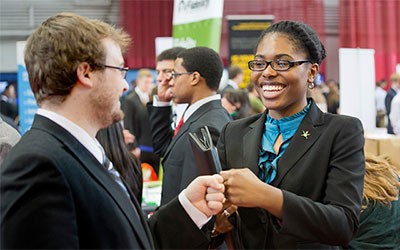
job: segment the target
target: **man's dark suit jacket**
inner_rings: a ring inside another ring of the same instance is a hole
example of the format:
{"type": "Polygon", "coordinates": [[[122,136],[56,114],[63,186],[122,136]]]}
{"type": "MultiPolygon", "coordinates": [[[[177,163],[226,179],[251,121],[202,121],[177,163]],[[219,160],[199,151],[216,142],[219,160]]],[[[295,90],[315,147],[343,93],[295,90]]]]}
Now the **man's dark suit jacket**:
{"type": "MultiPolygon", "coordinates": [[[[282,221],[278,222],[276,218],[265,210],[260,208],[239,208],[239,214],[241,218],[241,231],[245,248],[250,249],[288,249],[292,248],[325,249],[335,248],[339,245],[345,246],[351,239],[358,227],[361,206],[365,165],[363,151],[364,141],[362,124],[357,119],[346,116],[340,116],[321,112],[313,102],[308,113],[303,120],[283,155],[278,162],[277,176],[271,185],[277,187],[283,191],[283,210],[282,221]],[[308,132],[308,139],[301,134],[308,132]]],[[[221,133],[218,149],[223,169],[240,168],[248,167],[258,177],[259,169],[258,164],[259,152],[264,125],[266,118],[266,112],[247,118],[229,123],[221,133]]]]}
{"type": "Polygon", "coordinates": [[[159,164],[160,160],[158,156],[153,152],[152,145],[152,138],[150,126],[149,117],[148,111],[146,107],[141,101],[137,93],[133,90],[130,94],[127,95],[122,105],[122,109],[125,115],[124,118],[124,127],[127,129],[136,137],[137,143],[141,149],[141,155],[140,159],[142,163],[143,162],[149,163],[158,173],[159,164]]]}
{"type": "Polygon", "coordinates": [[[173,131],[170,125],[172,121],[171,118],[172,112],[170,107],[155,107],[150,104],[148,106],[153,137],[153,143],[155,151],[159,156],[163,158],[162,163],[164,171],[163,179],[161,204],[165,204],[175,197],[194,179],[200,175],[196,165],[193,153],[191,149],[188,132],[199,132],[201,127],[208,126],[215,145],[218,140],[220,132],[225,124],[230,121],[230,117],[226,110],[222,107],[220,100],[214,100],[203,105],[190,116],[184,123],[175,137],[173,137],[173,131]]]}
{"type": "Polygon", "coordinates": [[[391,134],[395,134],[394,133],[389,116],[391,111],[391,103],[394,97],[397,93],[393,88],[390,88],[385,98],[385,102],[386,112],[388,119],[387,129],[387,133],[391,134]]]}
{"type": "Polygon", "coordinates": [[[185,248],[206,247],[208,240],[204,233],[197,228],[183,209],[178,200],[173,201],[160,209],[151,219],[148,225],[142,215],[138,202],[134,199],[130,200],[106,170],[86,148],[67,131],[47,118],[37,115],[35,119],[31,130],[24,135],[21,140],[12,150],[3,163],[1,170],[1,249],[11,248],[22,249],[32,248],[37,249],[150,249],[155,247],[164,248],[185,248]],[[176,235],[180,235],[180,239],[176,240],[176,235]]]}

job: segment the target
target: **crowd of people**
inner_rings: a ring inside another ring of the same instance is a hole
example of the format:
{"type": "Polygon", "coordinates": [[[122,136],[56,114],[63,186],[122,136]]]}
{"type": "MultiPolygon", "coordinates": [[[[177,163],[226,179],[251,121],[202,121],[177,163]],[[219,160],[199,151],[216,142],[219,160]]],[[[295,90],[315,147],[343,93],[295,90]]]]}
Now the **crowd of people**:
{"type": "MultiPolygon", "coordinates": [[[[325,49],[316,32],[304,22],[282,21],[273,24],[262,32],[256,44],[254,58],[247,63],[252,78],[246,89],[239,88],[244,72],[234,65],[229,69],[229,82],[226,87],[219,88],[224,66],[218,53],[207,47],[170,48],[156,57],[156,87],[150,69],[140,69],[131,91],[125,78],[128,70],[122,57],[132,41],[127,33],[104,22],[83,17],[73,13],[59,13],[45,20],[28,38],[24,57],[32,90],[39,107],[30,130],[20,138],[18,133],[0,120],[1,206],[1,249],[19,248],[156,249],[210,249],[222,247],[240,249],[283,249],[400,248],[399,228],[399,168],[389,160],[373,156],[364,157],[364,139],[362,123],[356,118],[339,114],[339,84],[332,79],[321,85],[316,83],[321,63],[326,56],[325,49]],[[204,127],[208,128],[222,167],[220,173],[201,176],[190,143],[190,134],[201,134],[204,127]],[[157,174],[162,172],[161,204],[148,219],[141,208],[143,180],[142,163],[150,164],[157,174]],[[376,223],[377,219],[386,221],[385,225],[376,223]],[[76,42],[65,43],[66,39],[76,42]]],[[[393,131],[397,131],[396,112],[400,97],[399,93],[392,98],[389,118],[393,131]]],[[[393,77],[392,87],[396,93],[400,88],[393,77]]]]}
{"type": "Polygon", "coordinates": [[[393,73],[390,78],[391,85],[389,89],[387,89],[387,82],[384,80],[379,81],[376,83],[375,92],[376,120],[376,127],[385,128],[387,129],[387,133],[390,134],[400,135],[400,73],[393,73]]]}

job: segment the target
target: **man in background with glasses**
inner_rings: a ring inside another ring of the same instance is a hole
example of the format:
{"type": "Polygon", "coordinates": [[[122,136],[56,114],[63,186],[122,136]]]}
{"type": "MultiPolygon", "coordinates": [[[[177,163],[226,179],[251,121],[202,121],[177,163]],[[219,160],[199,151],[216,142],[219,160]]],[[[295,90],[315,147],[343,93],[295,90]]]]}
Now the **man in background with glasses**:
{"type": "Polygon", "coordinates": [[[165,204],[176,197],[189,183],[199,175],[199,172],[190,145],[188,132],[199,132],[202,127],[207,126],[209,129],[213,138],[213,142],[216,143],[218,139],[223,126],[230,121],[230,117],[226,110],[221,106],[221,97],[217,93],[222,74],[223,68],[222,62],[220,56],[214,50],[204,47],[197,47],[181,51],[175,61],[174,70],[167,74],[167,78],[163,81],[159,82],[158,91],[158,95],[154,97],[153,104],[148,106],[152,130],[154,151],[162,158],[162,164],[164,172],[163,179],[161,205],[165,204]],[[174,131],[171,127],[171,100],[178,104],[183,103],[189,104],[178,124],[174,131]]]}
{"type": "MultiPolygon", "coordinates": [[[[179,53],[186,49],[182,47],[174,47],[161,52],[156,58],[156,63],[157,83],[160,85],[172,76],[170,74],[173,70],[175,65],[175,61],[179,53]]],[[[188,105],[187,103],[174,103],[172,100],[172,123],[171,125],[174,131],[176,127],[188,105]]],[[[162,94],[170,95],[170,89],[169,87],[167,93],[158,93],[158,95],[164,95],[162,94]]]]}
{"type": "Polygon", "coordinates": [[[122,54],[131,40],[126,33],[101,21],[88,19],[72,13],[61,13],[46,19],[27,40],[25,60],[31,87],[39,107],[31,128],[14,147],[6,158],[1,167],[0,193],[1,197],[1,249],[151,249],[156,248],[173,249],[207,248],[209,239],[206,233],[200,230],[212,215],[220,211],[224,200],[222,179],[219,175],[198,177],[175,200],[159,209],[150,219],[148,225],[143,217],[139,202],[126,186],[105,155],[104,150],[95,137],[99,130],[121,120],[123,116],[118,98],[129,88],[125,79],[126,71],[122,54]],[[176,240],[175,235],[181,235],[182,239],[176,240]]]}

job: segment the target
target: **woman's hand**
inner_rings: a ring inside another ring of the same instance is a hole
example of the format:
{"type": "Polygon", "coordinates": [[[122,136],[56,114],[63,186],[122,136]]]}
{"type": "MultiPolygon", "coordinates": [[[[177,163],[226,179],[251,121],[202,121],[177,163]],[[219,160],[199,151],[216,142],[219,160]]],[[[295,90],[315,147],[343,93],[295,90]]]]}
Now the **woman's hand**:
{"type": "Polygon", "coordinates": [[[281,219],[283,206],[283,194],[281,190],[263,182],[248,168],[244,168],[242,169],[233,169],[220,172],[220,175],[224,178],[225,196],[229,202],[240,207],[257,207],[265,209],[275,216],[281,219]]]}

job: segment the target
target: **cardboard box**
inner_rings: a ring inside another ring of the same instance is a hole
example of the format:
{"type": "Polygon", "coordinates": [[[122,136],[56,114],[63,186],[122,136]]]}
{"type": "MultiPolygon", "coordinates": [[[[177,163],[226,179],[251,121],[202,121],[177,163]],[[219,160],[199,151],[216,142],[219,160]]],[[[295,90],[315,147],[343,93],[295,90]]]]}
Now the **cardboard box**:
{"type": "Polygon", "coordinates": [[[369,153],[380,156],[388,156],[395,164],[400,165],[400,136],[398,136],[387,134],[365,134],[365,148],[364,146],[365,153],[369,153]]]}

